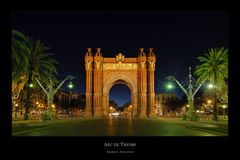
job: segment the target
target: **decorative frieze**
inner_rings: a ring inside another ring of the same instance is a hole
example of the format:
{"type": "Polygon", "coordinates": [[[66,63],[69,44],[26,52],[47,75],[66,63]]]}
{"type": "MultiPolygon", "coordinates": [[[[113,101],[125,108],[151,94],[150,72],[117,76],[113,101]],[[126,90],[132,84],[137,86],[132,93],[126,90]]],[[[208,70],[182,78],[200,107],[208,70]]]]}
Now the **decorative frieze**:
{"type": "Polygon", "coordinates": [[[106,70],[137,70],[138,68],[138,67],[136,63],[124,63],[118,62],[120,63],[103,63],[103,69],[106,70]]]}

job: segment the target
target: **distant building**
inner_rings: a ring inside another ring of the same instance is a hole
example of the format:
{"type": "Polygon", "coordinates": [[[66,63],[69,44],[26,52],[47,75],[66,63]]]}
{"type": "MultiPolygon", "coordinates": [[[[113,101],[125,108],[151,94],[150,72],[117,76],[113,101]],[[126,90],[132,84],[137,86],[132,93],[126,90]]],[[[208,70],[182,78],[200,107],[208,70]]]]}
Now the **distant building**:
{"type": "Polygon", "coordinates": [[[168,113],[168,104],[166,104],[170,101],[168,100],[175,100],[177,99],[175,94],[171,93],[156,93],[155,96],[155,110],[157,114],[158,115],[162,115],[166,113],[167,111],[168,113]]]}
{"type": "Polygon", "coordinates": [[[85,95],[80,95],[76,93],[72,93],[69,91],[63,89],[59,89],[54,98],[54,102],[59,109],[62,110],[69,110],[69,108],[79,108],[84,109],[85,107],[85,101],[86,99],[85,95]]]}
{"type": "Polygon", "coordinates": [[[70,99],[70,91],[65,90],[63,89],[59,89],[55,95],[54,98],[54,102],[56,105],[57,107],[58,105],[58,109],[67,109],[65,108],[69,107],[70,99]]]}

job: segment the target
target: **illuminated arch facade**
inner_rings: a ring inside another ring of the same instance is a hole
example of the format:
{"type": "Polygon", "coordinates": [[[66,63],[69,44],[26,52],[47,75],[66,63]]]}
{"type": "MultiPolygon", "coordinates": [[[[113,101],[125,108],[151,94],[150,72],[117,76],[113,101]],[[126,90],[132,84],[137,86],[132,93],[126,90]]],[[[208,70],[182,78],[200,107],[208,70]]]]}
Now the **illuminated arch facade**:
{"type": "Polygon", "coordinates": [[[108,117],[109,113],[109,92],[112,86],[116,84],[121,83],[126,85],[130,88],[131,94],[131,101],[133,112],[133,117],[155,117],[155,111],[154,107],[155,103],[154,80],[154,74],[156,58],[152,48],[149,49],[149,53],[146,55],[143,48],[141,48],[137,58],[126,58],[122,53],[118,53],[115,58],[104,58],[99,47],[96,49],[96,53],[93,55],[91,48],[88,48],[85,57],[86,81],[86,106],[85,117],[108,117]]]}

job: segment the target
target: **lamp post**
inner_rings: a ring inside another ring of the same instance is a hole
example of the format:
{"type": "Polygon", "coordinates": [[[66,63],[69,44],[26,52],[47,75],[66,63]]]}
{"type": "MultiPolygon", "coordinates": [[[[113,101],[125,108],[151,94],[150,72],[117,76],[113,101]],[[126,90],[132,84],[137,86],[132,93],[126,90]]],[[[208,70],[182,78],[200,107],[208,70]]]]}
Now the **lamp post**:
{"type": "Polygon", "coordinates": [[[212,102],[213,101],[209,100],[207,102],[210,106],[212,102]]]}
{"type": "Polygon", "coordinates": [[[72,82],[70,80],[70,83],[68,85],[69,91],[70,89],[69,102],[69,108],[70,110],[72,96],[72,89],[74,86],[72,82]]]}
{"type": "Polygon", "coordinates": [[[49,79],[49,83],[46,90],[37,78],[35,78],[40,87],[42,88],[44,92],[47,96],[48,104],[47,110],[44,114],[44,115],[43,119],[47,119],[49,120],[54,119],[55,115],[54,116],[52,105],[54,96],[56,93],[64,83],[65,81],[69,79],[71,80],[75,77],[71,76],[67,76],[58,86],[57,88],[53,89],[53,84],[51,78],[49,79]]]}
{"type": "MultiPolygon", "coordinates": [[[[194,89],[193,84],[193,80],[191,72],[191,67],[189,67],[188,81],[188,85],[186,89],[183,86],[175,77],[171,76],[167,77],[168,80],[172,80],[176,82],[181,89],[185,94],[187,96],[189,108],[187,112],[185,114],[183,120],[197,120],[199,119],[195,111],[194,110],[194,97],[197,92],[206,80],[206,79],[194,89]]],[[[172,84],[169,83],[167,86],[167,89],[172,89],[174,88],[172,84]]]]}
{"type": "Polygon", "coordinates": [[[30,88],[33,88],[34,86],[31,82],[29,85],[30,88]]]}
{"type": "Polygon", "coordinates": [[[218,111],[219,112],[217,104],[217,101],[216,88],[218,88],[217,84],[210,84],[212,83],[208,84],[207,88],[214,91],[212,92],[213,94],[212,104],[213,110],[213,120],[218,120],[218,113],[219,115],[218,111]]]}
{"type": "Polygon", "coordinates": [[[222,106],[223,110],[223,115],[224,117],[223,118],[225,119],[225,110],[227,107],[227,105],[224,105],[222,106]]]}
{"type": "MultiPolygon", "coordinates": [[[[27,91],[27,98],[25,110],[24,116],[24,120],[28,120],[29,118],[29,114],[30,110],[29,112],[30,108],[30,95],[31,89],[35,86],[33,85],[32,80],[31,81],[30,79],[28,80],[32,82],[30,82],[27,82],[28,85],[26,86],[28,86],[27,91]]],[[[29,77],[31,77],[30,75],[29,77]]]]}
{"type": "Polygon", "coordinates": [[[130,110],[131,114],[131,118],[133,118],[133,109],[131,104],[129,107],[131,111],[130,110]]]}
{"type": "Polygon", "coordinates": [[[212,84],[208,84],[207,88],[208,87],[210,89],[211,89],[215,86],[212,84]]]}

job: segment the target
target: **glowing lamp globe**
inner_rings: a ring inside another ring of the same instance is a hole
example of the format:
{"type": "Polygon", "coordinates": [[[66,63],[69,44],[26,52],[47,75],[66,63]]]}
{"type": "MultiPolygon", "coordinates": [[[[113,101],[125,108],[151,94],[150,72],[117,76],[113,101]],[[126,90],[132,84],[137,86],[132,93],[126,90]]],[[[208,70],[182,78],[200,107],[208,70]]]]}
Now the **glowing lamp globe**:
{"type": "Polygon", "coordinates": [[[174,88],[174,86],[170,83],[169,82],[166,86],[166,88],[170,90],[174,88]]]}
{"type": "Polygon", "coordinates": [[[213,84],[209,84],[208,87],[210,89],[214,87],[213,84]]]}
{"type": "Polygon", "coordinates": [[[73,87],[73,85],[71,81],[68,85],[68,88],[72,89],[73,87]]]}

